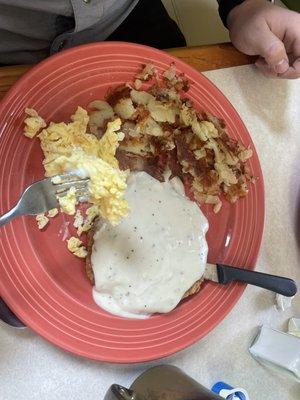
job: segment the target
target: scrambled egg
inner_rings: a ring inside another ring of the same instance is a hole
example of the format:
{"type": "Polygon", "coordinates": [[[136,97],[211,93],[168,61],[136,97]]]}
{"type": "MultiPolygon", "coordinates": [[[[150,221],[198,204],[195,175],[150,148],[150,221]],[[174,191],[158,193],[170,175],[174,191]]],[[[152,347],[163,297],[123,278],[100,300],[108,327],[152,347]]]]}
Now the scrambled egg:
{"type": "Polygon", "coordinates": [[[37,225],[38,223],[38,227],[41,231],[49,222],[49,218],[48,218],[43,214],[38,214],[36,217],[37,225]]]}
{"type": "Polygon", "coordinates": [[[48,215],[46,215],[50,218],[54,218],[57,214],[58,215],[59,212],[57,208],[54,208],[48,211],[48,215]]]}
{"type": "MultiPolygon", "coordinates": [[[[69,172],[73,172],[81,176],[89,177],[88,190],[89,200],[93,205],[87,209],[85,219],[79,210],[75,212],[78,201],[75,187],[70,188],[67,194],[58,198],[61,211],[73,216],[76,212],[74,224],[79,236],[91,229],[93,221],[99,214],[113,225],[117,225],[120,221],[129,211],[128,204],[124,197],[126,186],[126,181],[129,171],[120,171],[115,154],[120,142],[124,137],[123,133],[119,132],[122,121],[118,118],[107,124],[107,130],[101,139],[87,132],[89,117],[85,109],[78,107],[74,115],[72,115],[70,123],[61,122],[57,123],[51,122],[48,126],[35,110],[26,108],[25,112],[28,116],[25,120],[24,136],[31,138],[38,134],[44,155],[43,163],[46,177],[53,177],[53,184],[61,183],[58,175],[69,172]]],[[[86,258],[87,252],[81,241],[75,237],[71,237],[67,242],[69,251],[79,257],[86,258]]],[[[43,229],[48,223],[50,218],[54,217],[58,212],[57,208],[49,211],[47,216],[41,214],[36,217],[39,229],[43,229]]]]}
{"type": "Polygon", "coordinates": [[[83,232],[87,232],[92,228],[92,224],[95,218],[99,215],[99,211],[98,206],[95,205],[90,207],[86,210],[86,216],[85,220],[80,210],[77,210],[74,220],[74,227],[77,228],[77,233],[80,237],[83,232]]]}
{"type": "MultiPolygon", "coordinates": [[[[120,221],[128,212],[128,204],[123,198],[126,187],[127,172],[121,171],[113,167],[101,158],[97,156],[86,154],[82,148],[75,148],[73,152],[69,157],[65,156],[60,156],[51,162],[53,168],[57,170],[65,169],[63,171],[73,171],[77,169],[86,173],[90,177],[89,190],[90,202],[98,206],[100,213],[105,219],[109,220],[112,225],[117,225],[120,221]]],[[[71,188],[67,195],[58,199],[63,211],[71,215],[75,213],[76,197],[75,189],[71,188]]]]}
{"type": "Polygon", "coordinates": [[[74,215],[76,211],[77,198],[76,197],[76,191],[75,187],[71,187],[68,191],[66,195],[58,198],[59,204],[63,212],[69,215],[74,215]]]}
{"type": "Polygon", "coordinates": [[[87,255],[87,251],[85,247],[83,245],[82,241],[77,238],[72,236],[67,240],[67,244],[68,250],[76,256],[80,258],[85,258],[87,255]]]}
{"type": "Polygon", "coordinates": [[[37,225],[38,223],[38,227],[41,231],[49,222],[49,218],[51,218],[55,217],[58,213],[58,209],[56,208],[55,208],[48,211],[47,216],[43,213],[37,215],[36,217],[37,225]]]}
{"type": "Polygon", "coordinates": [[[80,210],[77,210],[75,215],[74,217],[74,221],[73,226],[76,228],[78,228],[82,226],[84,222],[83,216],[80,210]]]}
{"type": "MultiPolygon", "coordinates": [[[[51,122],[47,128],[43,129],[38,136],[40,140],[42,149],[45,157],[43,163],[46,172],[45,176],[53,176],[62,174],[68,172],[79,171],[80,175],[88,176],[90,180],[88,187],[90,200],[96,207],[97,213],[114,225],[118,224],[123,217],[127,215],[128,211],[128,205],[124,197],[126,187],[127,171],[121,171],[118,167],[118,160],[114,157],[120,141],[124,138],[124,134],[119,132],[121,125],[121,120],[118,118],[112,122],[109,122],[105,133],[101,139],[91,134],[87,133],[87,128],[89,121],[89,117],[85,109],[78,107],[74,115],[71,116],[71,123],[66,123],[62,122],[58,123],[51,122]]],[[[75,188],[71,188],[65,196],[59,198],[60,206],[63,212],[71,215],[75,214],[77,201],[75,188]]],[[[25,127],[28,123],[28,117],[25,121],[25,127]]]]}
{"type": "Polygon", "coordinates": [[[115,157],[116,151],[119,145],[119,142],[124,139],[124,133],[120,132],[116,133],[121,127],[121,120],[118,118],[112,122],[108,123],[106,132],[99,141],[98,148],[98,156],[112,166],[118,169],[118,162],[115,157]]]}
{"type": "Polygon", "coordinates": [[[25,113],[29,116],[25,119],[25,123],[24,134],[26,137],[33,138],[41,129],[46,127],[46,124],[44,120],[38,114],[34,109],[30,108],[25,108],[25,113]]]}

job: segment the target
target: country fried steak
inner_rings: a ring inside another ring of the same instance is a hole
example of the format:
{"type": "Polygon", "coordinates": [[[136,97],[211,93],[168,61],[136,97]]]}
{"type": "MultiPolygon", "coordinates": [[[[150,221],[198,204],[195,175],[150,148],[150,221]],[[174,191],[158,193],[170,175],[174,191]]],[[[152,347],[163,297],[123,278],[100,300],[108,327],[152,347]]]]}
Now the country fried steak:
{"type": "MultiPolygon", "coordinates": [[[[133,84],[125,84],[108,91],[105,101],[95,101],[90,104],[90,132],[99,137],[105,132],[107,123],[117,117],[121,118],[124,137],[120,142],[116,155],[120,169],[134,171],[142,171],[146,172],[159,181],[165,181],[165,171],[170,171],[172,177],[177,176],[187,185],[194,200],[201,204],[211,204],[215,213],[220,211],[224,200],[234,203],[248,194],[249,184],[255,181],[247,165],[247,161],[252,155],[252,150],[244,145],[239,140],[229,136],[224,121],[203,110],[196,110],[191,100],[186,97],[190,84],[183,74],[178,74],[173,63],[165,73],[159,74],[151,64],[143,66],[142,71],[138,73],[133,84]]],[[[94,277],[91,262],[91,256],[93,245],[93,239],[96,228],[95,222],[88,234],[88,241],[86,263],[86,274],[93,285],[94,277]]],[[[201,281],[197,281],[186,293],[184,297],[197,293],[200,289],[201,281]]]]}

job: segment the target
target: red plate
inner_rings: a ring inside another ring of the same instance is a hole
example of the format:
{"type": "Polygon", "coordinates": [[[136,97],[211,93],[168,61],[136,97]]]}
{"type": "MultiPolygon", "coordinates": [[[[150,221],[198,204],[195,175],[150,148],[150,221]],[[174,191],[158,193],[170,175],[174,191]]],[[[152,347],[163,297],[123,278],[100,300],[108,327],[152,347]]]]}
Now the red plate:
{"type": "MultiPolygon", "coordinates": [[[[92,298],[92,288],[84,273],[83,262],[70,255],[63,240],[68,227],[67,222],[62,216],[57,216],[45,232],[39,232],[34,217],[19,218],[0,229],[0,294],[11,308],[26,324],[45,338],[64,349],[79,355],[99,360],[122,363],[148,361],[172,354],[199,340],[215,327],[229,312],[242,294],[245,285],[232,284],[227,287],[211,283],[205,283],[200,293],[183,302],[172,312],[166,315],[158,315],[145,320],[133,320],[115,317],[98,308],[92,298]]],[[[241,140],[247,145],[254,147],[246,128],[229,102],[208,79],[184,63],[163,52],[143,46],[124,43],[110,42],[82,46],[60,53],[39,64],[20,79],[1,102],[0,113],[0,171],[1,214],[10,209],[16,202],[27,185],[43,176],[42,157],[38,139],[31,141],[22,135],[24,107],[34,107],[46,120],[62,121],[68,119],[78,105],[86,106],[92,99],[101,99],[109,87],[129,81],[143,63],[153,63],[159,71],[166,69],[173,60],[179,71],[184,72],[193,84],[189,93],[197,108],[207,110],[226,121],[230,135],[241,140]]],[[[211,210],[204,209],[210,223],[210,229],[207,237],[209,245],[209,261],[254,268],[261,241],[264,219],[264,192],[262,175],[256,151],[249,162],[253,174],[258,177],[256,184],[251,186],[249,195],[235,205],[225,204],[219,215],[214,215],[211,210]]]]}

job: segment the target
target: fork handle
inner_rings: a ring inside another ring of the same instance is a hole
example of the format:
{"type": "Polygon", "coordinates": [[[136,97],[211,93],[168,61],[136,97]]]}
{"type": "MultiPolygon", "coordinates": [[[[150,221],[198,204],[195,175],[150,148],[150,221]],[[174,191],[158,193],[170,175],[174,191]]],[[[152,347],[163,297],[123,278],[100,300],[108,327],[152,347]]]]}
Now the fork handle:
{"type": "Polygon", "coordinates": [[[0,217],[0,227],[11,221],[14,218],[20,215],[21,215],[18,209],[17,205],[14,207],[9,211],[5,214],[0,217]]]}

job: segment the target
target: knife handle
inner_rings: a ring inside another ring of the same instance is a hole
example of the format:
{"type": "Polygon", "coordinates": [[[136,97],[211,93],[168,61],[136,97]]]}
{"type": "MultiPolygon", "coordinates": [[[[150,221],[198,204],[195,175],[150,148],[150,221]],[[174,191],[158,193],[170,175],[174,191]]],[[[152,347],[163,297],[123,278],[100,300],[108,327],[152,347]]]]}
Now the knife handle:
{"type": "Polygon", "coordinates": [[[216,264],[219,281],[219,283],[226,284],[235,281],[243,282],[249,284],[273,291],[273,292],[281,294],[287,297],[293,297],[297,292],[297,286],[294,280],[284,277],[276,276],[259,272],[254,271],[245,269],[233,267],[221,264],[216,264]]]}

